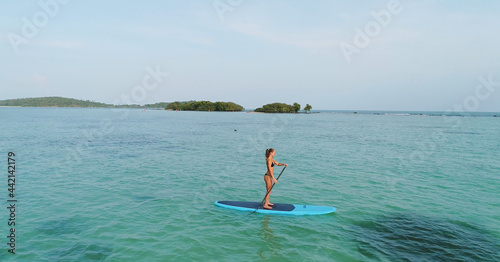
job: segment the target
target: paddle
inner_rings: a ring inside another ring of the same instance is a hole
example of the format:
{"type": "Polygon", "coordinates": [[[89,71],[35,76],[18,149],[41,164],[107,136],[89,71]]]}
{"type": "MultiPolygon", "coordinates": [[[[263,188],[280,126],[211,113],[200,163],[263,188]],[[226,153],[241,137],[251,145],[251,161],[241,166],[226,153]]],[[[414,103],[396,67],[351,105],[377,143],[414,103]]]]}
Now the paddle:
{"type": "MultiPolygon", "coordinates": [[[[267,192],[263,199],[256,210],[249,214],[252,214],[256,212],[263,204],[263,203],[268,195],[272,190],[274,186],[277,183],[273,183],[273,184],[269,191],[267,191],[267,192]]],[[[288,166],[284,165],[286,166],[284,167],[276,180],[278,181],[283,172],[286,168],[288,166]]]]}

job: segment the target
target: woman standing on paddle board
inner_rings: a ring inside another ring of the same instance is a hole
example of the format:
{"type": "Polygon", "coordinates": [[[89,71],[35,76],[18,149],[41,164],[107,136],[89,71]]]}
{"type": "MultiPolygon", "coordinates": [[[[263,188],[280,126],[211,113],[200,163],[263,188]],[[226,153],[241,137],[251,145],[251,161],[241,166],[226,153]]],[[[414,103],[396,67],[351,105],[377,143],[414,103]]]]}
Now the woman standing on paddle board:
{"type": "Polygon", "coordinates": [[[264,178],[266,185],[266,192],[268,192],[263,206],[264,209],[272,209],[273,204],[269,202],[270,193],[271,187],[272,189],[273,181],[276,183],[278,182],[275,178],[273,173],[275,165],[288,167],[287,166],[287,164],[279,163],[278,162],[274,160],[275,153],[276,153],[274,148],[269,148],[271,149],[266,149],[266,161],[267,171],[265,175],[264,174],[264,178]]]}

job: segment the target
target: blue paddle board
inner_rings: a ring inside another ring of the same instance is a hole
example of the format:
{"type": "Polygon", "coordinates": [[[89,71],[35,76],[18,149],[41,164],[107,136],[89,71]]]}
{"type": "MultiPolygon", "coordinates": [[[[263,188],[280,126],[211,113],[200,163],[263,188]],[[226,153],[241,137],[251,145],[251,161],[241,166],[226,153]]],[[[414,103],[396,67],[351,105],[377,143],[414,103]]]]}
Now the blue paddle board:
{"type": "Polygon", "coordinates": [[[270,210],[261,208],[258,209],[260,202],[229,201],[216,201],[215,205],[226,208],[243,211],[248,211],[252,212],[255,211],[259,213],[270,214],[296,215],[317,215],[326,214],[334,212],[337,209],[333,207],[323,206],[305,205],[291,204],[287,204],[275,203],[273,209],[270,210]]]}

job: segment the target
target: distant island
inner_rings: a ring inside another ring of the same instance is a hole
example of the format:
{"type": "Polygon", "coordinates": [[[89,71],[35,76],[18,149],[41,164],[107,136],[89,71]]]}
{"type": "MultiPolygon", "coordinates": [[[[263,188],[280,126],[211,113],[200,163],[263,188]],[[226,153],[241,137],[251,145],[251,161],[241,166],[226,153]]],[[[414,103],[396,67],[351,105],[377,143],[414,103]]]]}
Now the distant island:
{"type": "Polygon", "coordinates": [[[16,99],[0,100],[0,106],[9,107],[78,107],[101,108],[165,108],[169,103],[164,102],[153,104],[147,104],[143,106],[139,105],[115,105],[103,103],[87,100],[81,100],[69,98],[59,97],[41,97],[37,98],[24,98],[16,99]]]}
{"type": "Polygon", "coordinates": [[[230,102],[218,102],[202,101],[172,102],[174,103],[163,102],[152,104],[147,104],[143,106],[134,104],[130,105],[115,105],[109,104],[86,100],[82,100],[60,97],[40,97],[38,98],[26,98],[16,99],[0,100],[0,106],[7,107],[63,107],[86,108],[141,108],[158,109],[173,110],[196,111],[244,111],[243,107],[237,104],[230,102]]]}
{"type": "Polygon", "coordinates": [[[201,101],[197,101],[181,102],[177,101],[167,105],[166,108],[168,110],[172,110],[195,111],[221,111],[225,112],[238,111],[242,111],[245,109],[240,105],[236,104],[232,102],[221,102],[201,101]]]}
{"type": "MultiPolygon", "coordinates": [[[[132,108],[155,109],[159,109],[175,111],[191,111],[240,112],[245,110],[241,105],[231,102],[192,101],[159,102],[161,103],[141,105],[134,104],[128,105],[117,105],[109,104],[87,100],[80,100],[76,99],[54,96],[52,97],[25,98],[0,100],[0,107],[51,107],[96,108],[132,108]]],[[[254,112],[267,113],[298,113],[301,109],[301,105],[297,103],[290,105],[283,103],[270,103],[254,110],[254,112]]],[[[303,109],[307,113],[313,108],[308,104],[303,109]]]]}
{"type": "Polygon", "coordinates": [[[38,98],[24,98],[18,99],[0,100],[0,106],[30,107],[113,107],[113,105],[91,101],[87,100],[87,101],[68,98],[58,97],[42,97],[38,98]]]}
{"type": "MultiPolygon", "coordinates": [[[[270,103],[272,104],[267,104],[260,108],[255,109],[254,112],[269,113],[297,113],[301,110],[301,105],[297,103],[292,104],[294,105],[290,105],[283,103],[270,103]]],[[[312,108],[308,103],[304,109],[308,113],[312,108]]]]}

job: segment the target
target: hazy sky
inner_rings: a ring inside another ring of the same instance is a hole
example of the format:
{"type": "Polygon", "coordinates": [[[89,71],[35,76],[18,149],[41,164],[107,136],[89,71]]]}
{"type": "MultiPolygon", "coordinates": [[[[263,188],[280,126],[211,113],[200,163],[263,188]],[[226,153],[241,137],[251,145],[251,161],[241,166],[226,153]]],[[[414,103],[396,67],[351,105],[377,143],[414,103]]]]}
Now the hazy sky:
{"type": "Polygon", "coordinates": [[[66,0],[14,1],[0,0],[0,99],[48,96],[59,96],[113,103],[130,102],[140,104],[181,100],[233,101],[249,109],[275,102],[310,104],[316,109],[353,110],[448,110],[463,107],[468,110],[500,112],[500,1],[415,1],[292,1],[276,0],[122,1],[66,0]]]}

